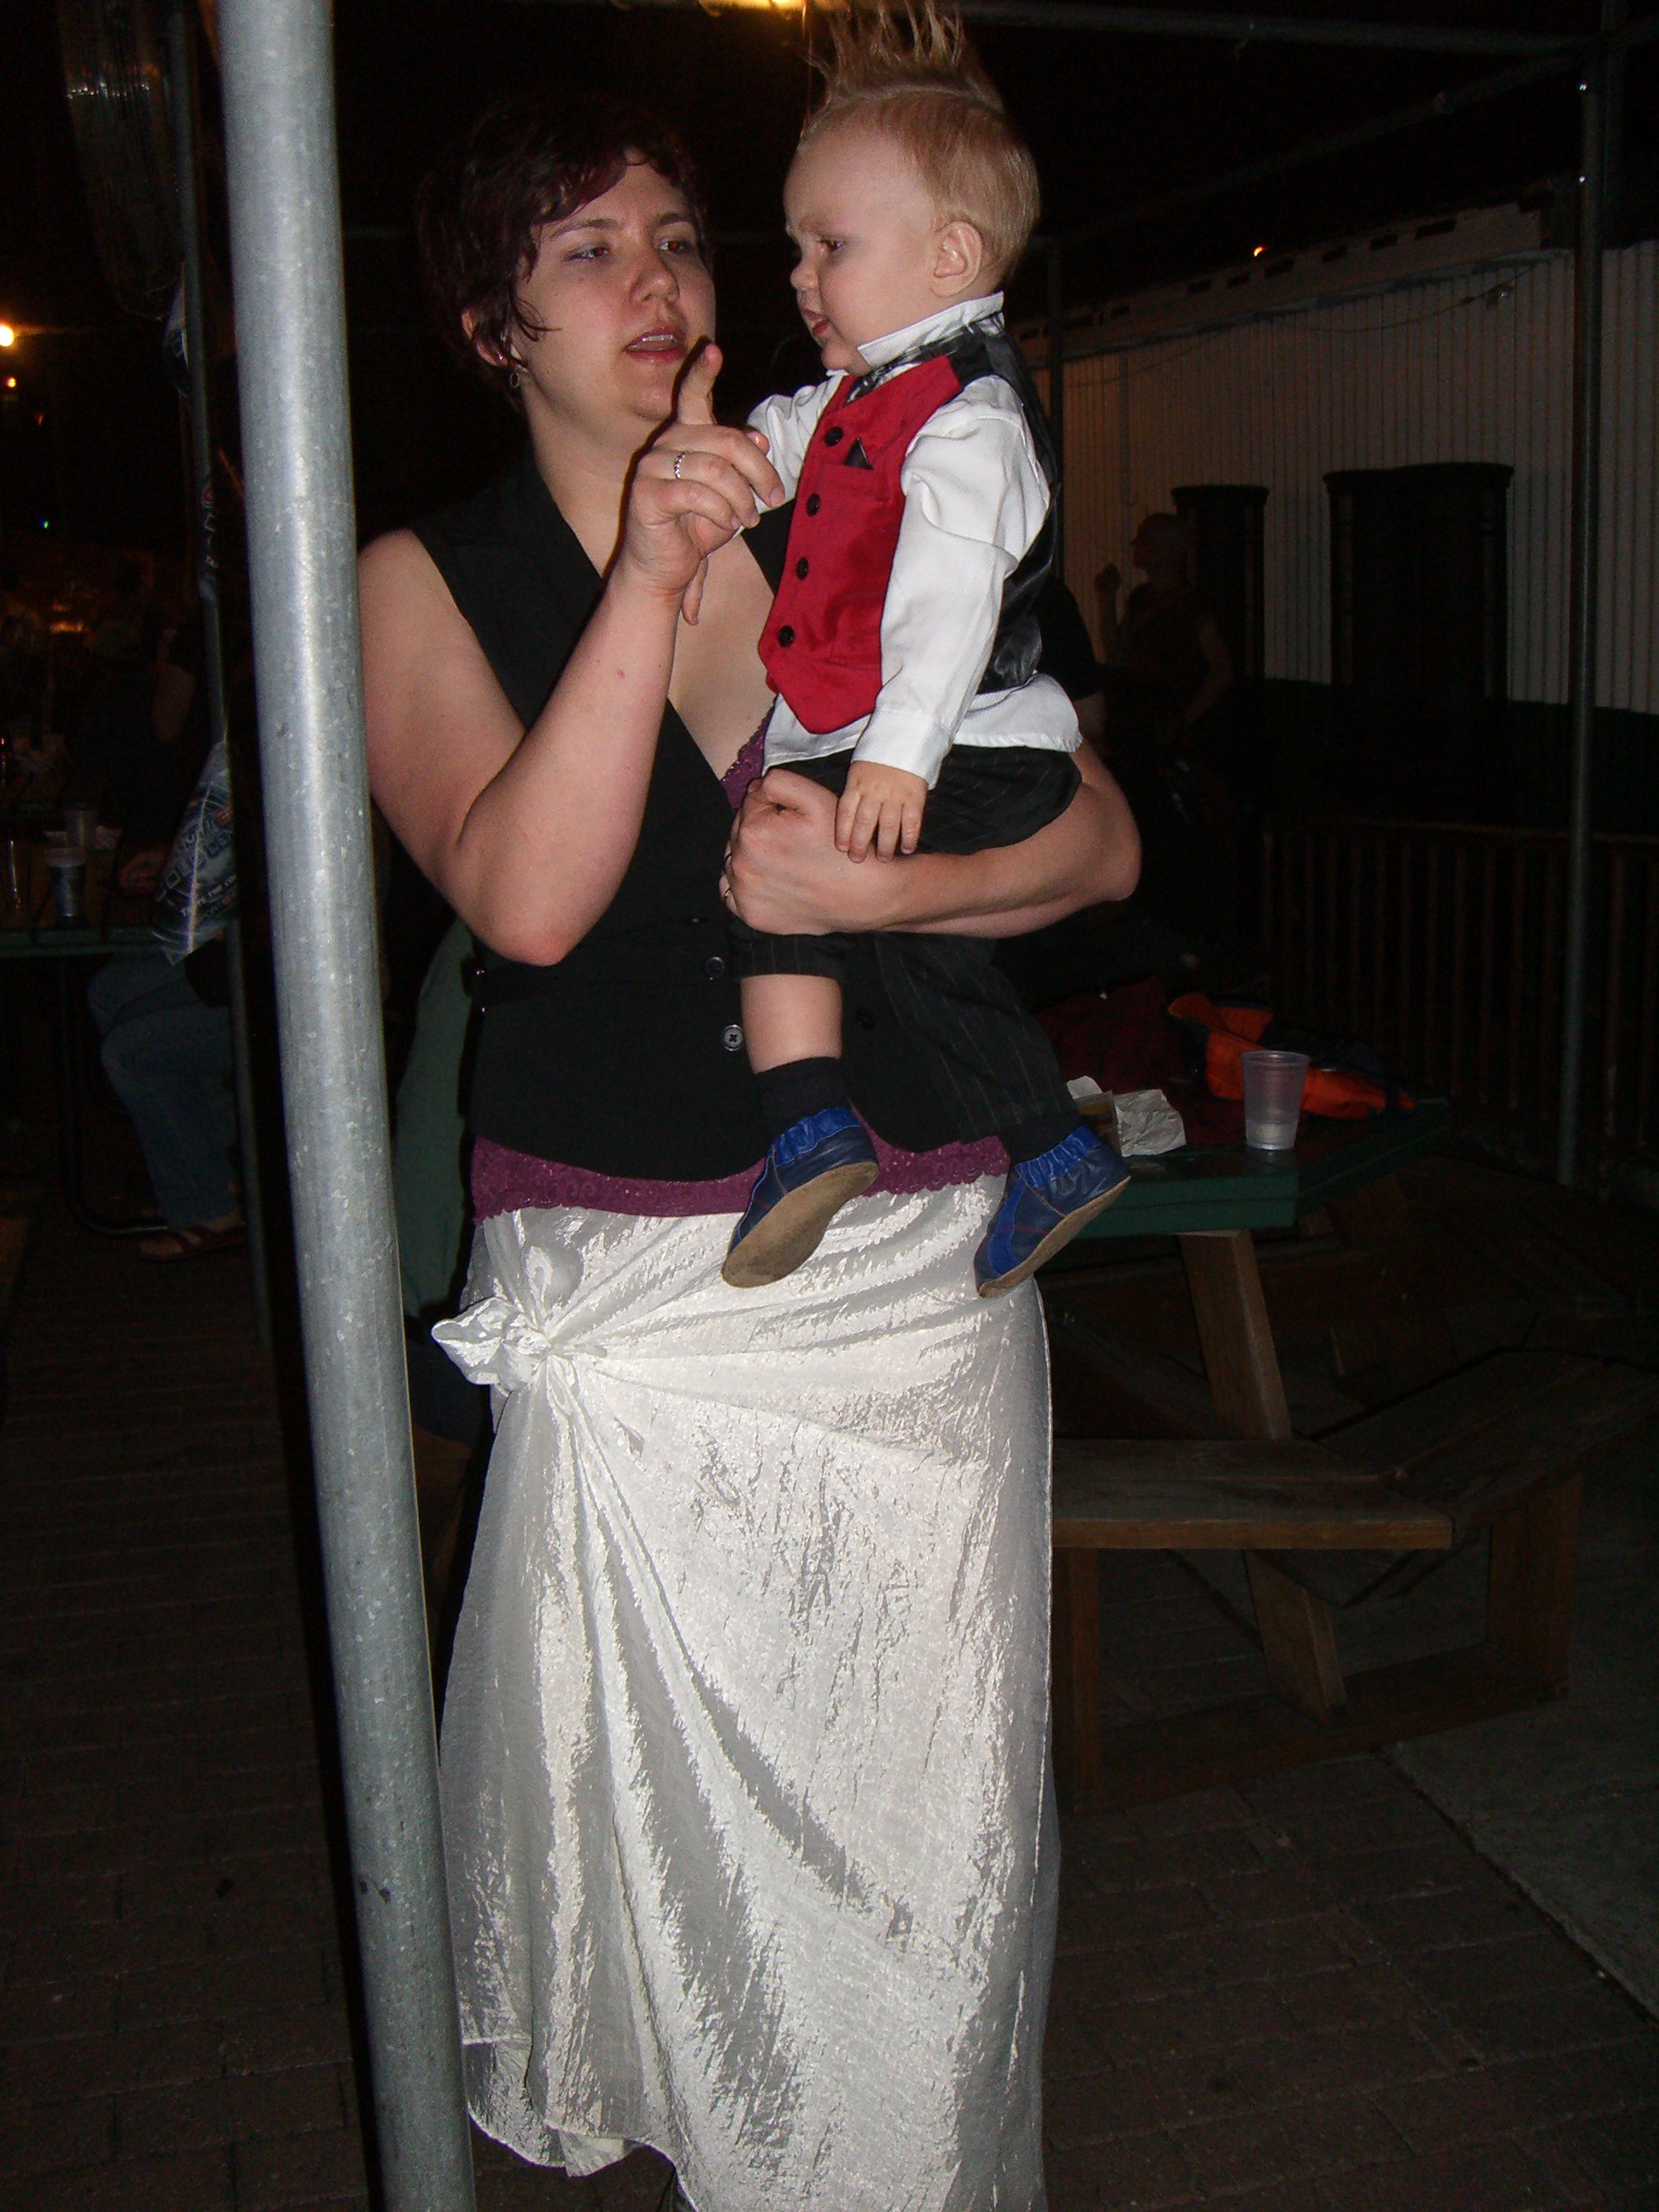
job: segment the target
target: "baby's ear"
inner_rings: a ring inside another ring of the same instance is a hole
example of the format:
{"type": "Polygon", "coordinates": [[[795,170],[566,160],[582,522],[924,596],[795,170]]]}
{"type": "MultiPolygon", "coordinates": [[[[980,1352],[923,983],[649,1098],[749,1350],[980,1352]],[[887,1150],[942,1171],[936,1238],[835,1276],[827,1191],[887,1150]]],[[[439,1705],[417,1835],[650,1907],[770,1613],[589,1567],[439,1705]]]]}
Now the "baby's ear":
{"type": "Polygon", "coordinates": [[[989,262],[983,234],[976,225],[963,219],[957,219],[943,225],[936,235],[934,282],[936,289],[948,297],[969,297],[980,289],[989,262]]]}

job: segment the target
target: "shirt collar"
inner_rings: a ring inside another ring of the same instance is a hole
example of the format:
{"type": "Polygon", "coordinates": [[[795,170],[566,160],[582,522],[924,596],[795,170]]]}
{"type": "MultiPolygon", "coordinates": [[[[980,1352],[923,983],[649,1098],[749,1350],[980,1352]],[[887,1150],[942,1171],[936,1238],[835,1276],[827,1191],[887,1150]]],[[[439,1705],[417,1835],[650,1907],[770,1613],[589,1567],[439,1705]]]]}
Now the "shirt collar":
{"type": "Polygon", "coordinates": [[[920,346],[952,336],[970,324],[1001,315],[1004,296],[999,292],[958,302],[906,327],[861,345],[858,352],[871,370],[883,368],[920,346]]]}

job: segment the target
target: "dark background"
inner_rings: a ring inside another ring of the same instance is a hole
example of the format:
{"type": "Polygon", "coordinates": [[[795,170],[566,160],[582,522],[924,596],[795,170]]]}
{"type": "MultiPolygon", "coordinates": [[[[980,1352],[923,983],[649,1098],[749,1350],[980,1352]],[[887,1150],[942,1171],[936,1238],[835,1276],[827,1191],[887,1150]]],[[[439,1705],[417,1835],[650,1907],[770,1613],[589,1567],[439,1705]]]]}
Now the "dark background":
{"type": "MultiPolygon", "coordinates": [[[[423,321],[408,224],[413,188],[435,148],[490,97],[534,77],[649,98],[681,126],[706,165],[716,232],[727,411],[817,372],[789,303],[779,191],[809,91],[798,20],[744,11],[710,16],[461,0],[340,0],[336,10],[339,106],[360,525],[365,537],[471,486],[513,442],[514,426],[497,404],[452,369],[423,321]]],[[[0,398],[0,522],[178,554],[185,534],[178,405],[161,366],[157,327],[122,313],[102,279],[75,165],[51,0],[16,0],[0,11],[0,318],[46,327],[0,359],[19,388],[0,398]]],[[[1501,60],[983,27],[981,52],[1035,149],[1045,186],[1045,227],[1065,232],[1262,155],[1497,73],[1501,60]]],[[[1068,252],[1065,296],[1074,305],[1241,257],[1259,243],[1287,248],[1354,229],[1571,181],[1578,131],[1573,78],[1569,77],[1068,252]]],[[[1353,10],[1362,19],[1583,33],[1598,20],[1597,0],[1399,0],[1353,10]]],[[[1647,47],[1630,60],[1624,105],[1625,231],[1642,231],[1659,113],[1659,66],[1647,47]]],[[[1015,315],[1044,310],[1044,267],[1035,256],[1010,289],[1015,315]]],[[[1276,0],[1278,13],[1329,16],[1337,0],[1276,0]]]]}

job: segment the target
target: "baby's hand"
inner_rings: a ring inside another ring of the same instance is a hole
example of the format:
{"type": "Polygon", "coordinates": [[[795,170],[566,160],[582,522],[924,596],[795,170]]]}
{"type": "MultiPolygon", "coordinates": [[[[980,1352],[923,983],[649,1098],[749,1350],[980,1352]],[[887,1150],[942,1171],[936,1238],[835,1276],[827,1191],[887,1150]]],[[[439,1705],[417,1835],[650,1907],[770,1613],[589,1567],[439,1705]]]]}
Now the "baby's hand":
{"type": "Polygon", "coordinates": [[[884,859],[916,851],[929,787],[923,777],[901,769],[855,760],[849,766],[846,785],[836,810],[836,839],[838,848],[855,862],[864,860],[873,848],[884,859]]]}

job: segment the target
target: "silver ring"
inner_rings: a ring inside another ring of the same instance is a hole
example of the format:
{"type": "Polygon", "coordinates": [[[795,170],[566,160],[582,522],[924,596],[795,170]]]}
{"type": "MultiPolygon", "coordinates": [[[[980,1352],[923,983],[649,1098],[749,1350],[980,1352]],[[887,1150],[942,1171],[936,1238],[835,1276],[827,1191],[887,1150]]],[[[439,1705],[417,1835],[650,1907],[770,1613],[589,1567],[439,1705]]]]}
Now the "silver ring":
{"type": "Polygon", "coordinates": [[[686,455],[683,450],[676,454],[673,470],[673,475],[676,480],[681,480],[683,464],[686,455]]]}

